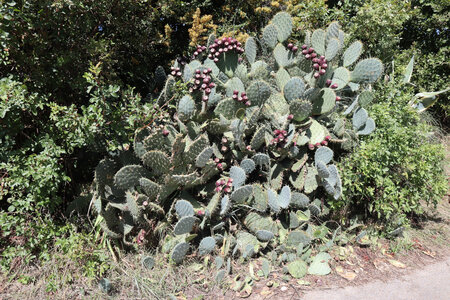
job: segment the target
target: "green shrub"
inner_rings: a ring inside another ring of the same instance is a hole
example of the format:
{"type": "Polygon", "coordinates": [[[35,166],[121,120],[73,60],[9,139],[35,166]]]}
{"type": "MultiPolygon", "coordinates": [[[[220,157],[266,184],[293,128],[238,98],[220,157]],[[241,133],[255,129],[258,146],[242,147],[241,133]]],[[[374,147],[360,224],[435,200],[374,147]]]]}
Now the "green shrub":
{"type": "Polygon", "coordinates": [[[404,220],[406,215],[422,212],[424,205],[436,205],[447,190],[447,182],[443,172],[442,164],[444,159],[443,147],[440,142],[433,134],[433,128],[421,120],[419,114],[407,104],[414,95],[410,89],[403,88],[399,81],[394,81],[379,89],[377,93],[377,102],[369,110],[377,123],[377,129],[373,135],[364,138],[355,152],[341,161],[338,167],[343,175],[343,196],[340,200],[330,202],[332,209],[345,212],[345,217],[355,213],[374,217],[388,224],[404,220]]]}

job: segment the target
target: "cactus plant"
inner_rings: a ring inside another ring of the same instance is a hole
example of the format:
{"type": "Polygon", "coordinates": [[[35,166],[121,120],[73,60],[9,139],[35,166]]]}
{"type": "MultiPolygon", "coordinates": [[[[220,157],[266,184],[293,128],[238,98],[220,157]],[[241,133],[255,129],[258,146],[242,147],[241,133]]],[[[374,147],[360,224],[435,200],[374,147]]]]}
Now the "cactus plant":
{"type": "MultiPolygon", "coordinates": [[[[158,68],[158,81],[167,77],[160,97],[174,97],[176,102],[174,116],[157,118],[152,125],[136,131],[134,147],[126,153],[133,156],[135,160],[122,161],[117,157],[104,159],[95,170],[94,208],[103,218],[102,227],[109,236],[130,245],[140,230],[150,231],[155,238],[160,236],[159,245],[175,263],[181,263],[189,250],[198,248],[199,255],[207,255],[220,247],[224,256],[252,257],[268,246],[292,262],[291,266],[302,264],[301,276],[307,271],[300,259],[307,256],[303,250],[313,239],[309,222],[326,214],[326,197],[340,198],[342,186],[338,170],[333,162],[337,155],[357,145],[359,135],[370,134],[376,127],[365,108],[373,100],[373,94],[365,88],[379,78],[383,70],[380,60],[372,58],[359,60],[362,54],[362,43],[356,42],[345,48],[343,32],[335,21],[325,30],[320,29],[306,35],[304,45],[296,45],[289,40],[293,24],[289,15],[283,12],[276,15],[264,29],[261,38],[249,37],[244,46],[234,39],[210,37],[208,48],[197,47],[197,53],[208,52],[206,60],[202,55],[194,55],[196,59],[185,65],[176,64],[168,77],[158,68]]],[[[310,269],[314,273],[324,273],[315,266],[310,269]]],[[[146,240],[138,234],[138,243],[146,240]]]]}

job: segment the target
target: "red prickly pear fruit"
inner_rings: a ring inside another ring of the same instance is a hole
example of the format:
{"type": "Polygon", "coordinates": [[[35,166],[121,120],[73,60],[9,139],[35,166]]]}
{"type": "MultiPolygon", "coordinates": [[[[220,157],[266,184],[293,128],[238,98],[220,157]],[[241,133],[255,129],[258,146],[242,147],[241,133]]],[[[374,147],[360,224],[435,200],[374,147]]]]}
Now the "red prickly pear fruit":
{"type": "Polygon", "coordinates": [[[333,82],[329,79],[325,81],[327,82],[325,83],[328,88],[331,84],[333,82]]]}
{"type": "Polygon", "coordinates": [[[200,69],[196,69],[195,72],[196,74],[200,74],[201,72],[201,70],[200,69]]]}
{"type": "Polygon", "coordinates": [[[314,48],[310,47],[308,50],[308,54],[309,52],[310,54],[314,52],[314,48]]]}
{"type": "Polygon", "coordinates": [[[224,144],[226,144],[228,141],[226,137],[222,137],[221,142],[224,144]]]}
{"type": "Polygon", "coordinates": [[[216,56],[213,60],[214,62],[218,62],[219,60],[216,56]]]}
{"type": "Polygon", "coordinates": [[[226,184],[225,180],[221,179],[220,181],[220,185],[222,185],[222,186],[226,184]]]}
{"type": "Polygon", "coordinates": [[[215,158],[214,161],[216,164],[220,162],[220,159],[219,158],[215,158]]]}
{"type": "Polygon", "coordinates": [[[252,149],[250,145],[247,145],[246,148],[248,151],[251,151],[252,149]]]}
{"type": "Polygon", "coordinates": [[[320,56],[320,59],[323,60],[325,59],[325,56],[320,56]]]}
{"type": "Polygon", "coordinates": [[[221,181],[219,180],[218,179],[215,183],[215,185],[216,187],[221,186],[221,181]]]}
{"type": "Polygon", "coordinates": [[[211,92],[211,89],[210,88],[207,88],[206,87],[205,92],[208,96],[211,92]]]}
{"type": "Polygon", "coordinates": [[[331,141],[331,136],[327,135],[325,138],[325,140],[329,141],[330,139],[331,141]]]}
{"type": "Polygon", "coordinates": [[[288,131],[284,130],[281,132],[283,136],[287,136],[287,132],[288,131]]]}
{"type": "Polygon", "coordinates": [[[205,102],[207,102],[209,99],[209,97],[205,95],[205,96],[202,97],[202,101],[205,102]]]}
{"type": "Polygon", "coordinates": [[[316,143],[315,145],[317,148],[320,147],[321,144],[320,143],[316,143]]]}
{"type": "Polygon", "coordinates": [[[223,165],[220,163],[219,163],[216,165],[219,170],[222,170],[223,169],[223,165]]]}
{"type": "Polygon", "coordinates": [[[319,62],[319,59],[315,58],[314,59],[313,57],[312,62],[316,64],[319,62]]]}
{"type": "Polygon", "coordinates": [[[302,46],[303,51],[304,50],[307,49],[308,46],[305,44],[303,45],[302,46]]]}
{"type": "Polygon", "coordinates": [[[320,66],[324,69],[327,69],[328,65],[325,63],[324,63],[320,66]]]}
{"type": "Polygon", "coordinates": [[[250,106],[251,104],[250,100],[249,102],[248,100],[246,103],[245,101],[245,106],[250,106]]]}
{"type": "Polygon", "coordinates": [[[182,74],[179,70],[176,74],[176,75],[180,77],[182,74]]]}
{"type": "Polygon", "coordinates": [[[233,93],[233,95],[238,95],[239,93],[239,91],[238,90],[234,90],[233,93]]]}
{"type": "Polygon", "coordinates": [[[147,206],[148,205],[148,201],[144,201],[143,204],[143,206],[147,206]]]}
{"type": "Polygon", "coordinates": [[[319,72],[320,75],[324,75],[326,72],[326,70],[325,69],[321,69],[319,72]]]}
{"type": "Polygon", "coordinates": [[[232,186],[232,182],[228,182],[226,185],[226,187],[231,188],[232,186]]]}
{"type": "Polygon", "coordinates": [[[212,81],[209,85],[209,88],[214,88],[215,87],[215,83],[213,82],[212,81]]]}
{"type": "Polygon", "coordinates": [[[273,133],[275,134],[273,135],[278,135],[282,132],[278,129],[277,129],[276,130],[275,129],[273,133]]]}
{"type": "Polygon", "coordinates": [[[174,71],[172,71],[171,74],[172,76],[176,76],[176,72],[174,71]]]}
{"type": "Polygon", "coordinates": [[[305,49],[306,50],[302,50],[302,54],[304,55],[308,54],[308,51],[305,49]]]}
{"type": "Polygon", "coordinates": [[[340,101],[341,99],[341,97],[340,96],[336,96],[336,101],[340,101]]]}
{"type": "Polygon", "coordinates": [[[222,152],[226,152],[228,149],[226,146],[222,146],[221,149],[222,152]]]}
{"type": "Polygon", "coordinates": [[[305,57],[306,59],[310,59],[310,57],[311,59],[310,54],[306,54],[305,57]]]}
{"type": "Polygon", "coordinates": [[[312,53],[311,56],[312,58],[316,58],[317,56],[317,54],[316,53],[312,53]]]}
{"type": "Polygon", "coordinates": [[[233,182],[234,181],[233,178],[230,177],[228,180],[228,182],[233,182]]]}
{"type": "Polygon", "coordinates": [[[216,193],[217,192],[221,192],[223,188],[220,186],[219,186],[215,188],[216,193]]]}
{"type": "Polygon", "coordinates": [[[224,190],[225,193],[230,193],[231,191],[232,190],[228,187],[225,187],[224,190]]]}
{"type": "Polygon", "coordinates": [[[317,71],[314,75],[315,80],[316,79],[320,77],[320,73],[317,73],[317,71]]]}
{"type": "Polygon", "coordinates": [[[287,46],[287,48],[292,49],[293,46],[295,46],[291,43],[290,42],[287,46]]]}
{"type": "Polygon", "coordinates": [[[162,132],[163,136],[168,136],[169,135],[169,131],[166,129],[165,128],[162,132]]]}
{"type": "Polygon", "coordinates": [[[325,140],[321,142],[321,145],[324,146],[328,145],[328,142],[325,140]]]}
{"type": "Polygon", "coordinates": [[[308,147],[309,150],[314,150],[315,146],[313,144],[309,144],[308,147]]]}
{"type": "Polygon", "coordinates": [[[233,100],[237,100],[238,99],[238,95],[237,94],[233,94],[232,97],[233,100]]]}
{"type": "Polygon", "coordinates": [[[196,215],[200,217],[203,216],[204,216],[205,212],[202,210],[198,210],[196,213],[196,215]]]}
{"type": "Polygon", "coordinates": [[[288,115],[287,119],[290,120],[292,120],[294,118],[293,114],[289,114],[291,115],[288,115]]]}
{"type": "Polygon", "coordinates": [[[238,63],[242,63],[243,62],[243,58],[241,57],[238,58],[238,63]]]}
{"type": "Polygon", "coordinates": [[[339,87],[338,86],[337,84],[334,84],[330,86],[331,89],[335,89],[339,87]]]}
{"type": "Polygon", "coordinates": [[[319,64],[315,63],[314,65],[313,63],[313,67],[315,70],[319,70],[320,67],[319,64]]]}
{"type": "Polygon", "coordinates": [[[295,47],[292,47],[292,52],[296,53],[298,51],[298,47],[297,46],[293,46],[295,47]]]}

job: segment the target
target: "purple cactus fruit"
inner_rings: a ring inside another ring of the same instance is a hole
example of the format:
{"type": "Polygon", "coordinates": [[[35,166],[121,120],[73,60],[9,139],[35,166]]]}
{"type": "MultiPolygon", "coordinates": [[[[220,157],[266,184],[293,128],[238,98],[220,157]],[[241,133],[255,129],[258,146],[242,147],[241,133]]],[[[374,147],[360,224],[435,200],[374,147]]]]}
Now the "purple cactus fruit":
{"type": "Polygon", "coordinates": [[[275,134],[273,135],[279,135],[281,132],[281,130],[277,129],[276,130],[275,129],[273,133],[275,134]]]}
{"type": "Polygon", "coordinates": [[[201,86],[202,89],[206,89],[207,86],[204,82],[201,86]]]}
{"type": "Polygon", "coordinates": [[[320,67],[319,64],[315,63],[314,65],[313,63],[313,67],[315,70],[319,70],[320,67]]]}
{"type": "Polygon", "coordinates": [[[319,72],[320,75],[324,75],[326,72],[326,70],[325,69],[321,69],[319,72]]]}
{"type": "Polygon", "coordinates": [[[282,130],[281,133],[285,138],[287,135],[287,131],[286,130],[282,130]]]}
{"type": "Polygon", "coordinates": [[[166,129],[162,129],[164,130],[162,132],[163,136],[168,136],[170,132],[166,129]]]}
{"type": "Polygon", "coordinates": [[[203,82],[205,84],[209,84],[209,83],[211,79],[209,76],[205,78],[204,77],[203,82]]]}
{"type": "Polygon", "coordinates": [[[174,71],[172,71],[171,74],[172,76],[176,76],[176,72],[174,71]]]}
{"type": "Polygon", "coordinates": [[[203,51],[206,50],[206,46],[201,46],[201,50],[203,51]]]}
{"type": "Polygon", "coordinates": [[[215,183],[215,185],[216,187],[221,186],[220,180],[217,180],[215,183]]]}
{"type": "Polygon", "coordinates": [[[303,45],[302,46],[303,51],[304,50],[307,49],[308,46],[305,44],[303,45]]]}
{"type": "Polygon", "coordinates": [[[330,79],[326,80],[325,86],[326,85],[328,87],[331,85],[332,81],[330,79]]]}
{"type": "Polygon", "coordinates": [[[198,210],[196,213],[197,216],[201,217],[205,215],[205,212],[202,210],[198,210]]]}
{"type": "Polygon", "coordinates": [[[228,182],[233,182],[234,181],[233,178],[230,177],[228,180],[228,182]]]}
{"type": "Polygon", "coordinates": [[[288,120],[292,120],[294,118],[293,114],[289,114],[287,118],[288,120]]]}
{"type": "Polygon", "coordinates": [[[231,192],[231,188],[227,187],[225,187],[224,190],[225,193],[230,193],[231,192]]]}
{"type": "Polygon", "coordinates": [[[202,101],[205,102],[207,102],[209,99],[209,97],[205,95],[205,96],[202,97],[202,101]]]}
{"type": "Polygon", "coordinates": [[[317,64],[319,61],[319,59],[317,58],[313,58],[312,61],[313,63],[317,64]]]}
{"type": "Polygon", "coordinates": [[[243,58],[241,57],[238,58],[238,63],[242,63],[243,62],[243,58]]]}
{"type": "Polygon", "coordinates": [[[243,98],[242,97],[238,97],[238,101],[237,99],[238,102],[243,102],[243,98]]]}
{"type": "Polygon", "coordinates": [[[222,146],[221,149],[222,152],[226,152],[228,149],[226,146],[222,146]]]}
{"type": "Polygon", "coordinates": [[[226,184],[225,180],[223,179],[220,180],[220,185],[222,185],[222,186],[226,184]]]}
{"type": "Polygon", "coordinates": [[[208,54],[208,58],[211,59],[213,59],[213,55],[212,54],[208,54]]]}
{"type": "Polygon", "coordinates": [[[296,53],[298,51],[298,47],[297,46],[293,46],[295,47],[292,47],[292,52],[296,53]]]}
{"type": "Polygon", "coordinates": [[[239,48],[240,46],[241,48],[242,44],[241,42],[237,42],[236,44],[239,48]]]}
{"type": "Polygon", "coordinates": [[[206,88],[205,90],[205,94],[209,95],[211,93],[211,89],[210,88],[206,88]]]}
{"type": "Polygon", "coordinates": [[[295,46],[291,43],[290,42],[287,46],[288,49],[292,49],[293,46],[295,46]]]}
{"type": "Polygon", "coordinates": [[[143,206],[147,206],[148,205],[148,201],[144,201],[143,204],[143,206]]]}
{"type": "Polygon", "coordinates": [[[316,53],[312,53],[311,56],[312,58],[316,58],[317,56],[317,54],[316,53]]]}
{"type": "Polygon", "coordinates": [[[196,69],[195,72],[196,74],[200,74],[201,72],[201,70],[200,69],[196,69]]]}
{"type": "Polygon", "coordinates": [[[246,101],[248,100],[248,96],[244,95],[243,97],[242,95],[242,99],[245,101],[246,101]]]}
{"type": "Polygon", "coordinates": [[[333,84],[329,87],[332,89],[334,89],[338,88],[338,85],[337,84],[333,84]]]}
{"type": "Polygon", "coordinates": [[[218,58],[214,58],[213,60],[214,62],[218,62],[220,60],[218,58]]]}
{"type": "Polygon", "coordinates": [[[245,106],[250,106],[251,104],[251,102],[250,101],[246,101],[245,104],[245,106]]]}
{"type": "MultiPolygon", "coordinates": [[[[210,53],[214,53],[216,50],[214,48],[210,50],[210,53]]],[[[208,55],[208,57],[209,57],[209,56],[208,55]]]]}
{"type": "Polygon", "coordinates": [[[315,147],[319,148],[321,144],[319,143],[317,143],[316,142],[315,147]]]}
{"type": "Polygon", "coordinates": [[[308,50],[304,49],[303,51],[302,49],[302,54],[304,55],[308,54],[308,50]]]}
{"type": "Polygon", "coordinates": [[[323,60],[325,59],[325,56],[321,55],[323,56],[320,56],[320,59],[323,60]]]}
{"type": "Polygon", "coordinates": [[[310,47],[308,50],[308,54],[309,52],[310,54],[314,52],[314,48],[310,47]]]}
{"type": "Polygon", "coordinates": [[[228,50],[232,50],[233,48],[237,48],[235,44],[234,47],[231,45],[229,45],[228,48],[228,50]]]}
{"type": "Polygon", "coordinates": [[[214,88],[215,87],[215,83],[211,82],[209,85],[209,88],[214,88]]]}
{"type": "Polygon", "coordinates": [[[314,150],[315,146],[313,144],[309,144],[308,147],[309,150],[314,150]]]}
{"type": "Polygon", "coordinates": [[[222,188],[223,187],[219,186],[215,188],[216,193],[217,192],[221,192],[222,190],[222,188]]]}
{"type": "Polygon", "coordinates": [[[331,141],[331,136],[327,135],[325,138],[325,140],[329,141],[330,139],[331,141]]]}
{"type": "Polygon", "coordinates": [[[221,142],[224,144],[226,144],[228,141],[229,140],[225,137],[222,137],[221,142]]]}
{"type": "Polygon", "coordinates": [[[246,149],[249,151],[251,151],[252,150],[251,145],[248,145],[247,147],[246,145],[246,149]]]}
{"type": "Polygon", "coordinates": [[[198,51],[195,51],[193,55],[194,55],[194,57],[199,55],[198,51]]]}
{"type": "Polygon", "coordinates": [[[327,146],[328,144],[329,143],[325,140],[321,142],[322,147],[323,146],[327,146]]]}
{"type": "Polygon", "coordinates": [[[210,74],[212,71],[212,69],[210,68],[205,69],[207,70],[207,74],[210,74]]]}
{"type": "Polygon", "coordinates": [[[325,63],[324,63],[320,66],[324,69],[327,69],[328,65],[325,63]]]}
{"type": "Polygon", "coordinates": [[[320,76],[320,74],[316,72],[317,73],[313,73],[315,74],[313,75],[315,79],[319,78],[320,76]]]}
{"type": "Polygon", "coordinates": [[[341,97],[340,96],[336,96],[336,99],[334,100],[339,101],[341,100],[341,97]]]}
{"type": "Polygon", "coordinates": [[[233,90],[233,94],[238,95],[239,93],[239,91],[237,90],[233,90]]]}
{"type": "Polygon", "coordinates": [[[225,48],[224,47],[223,52],[228,52],[230,50],[227,48],[225,48]]]}
{"type": "Polygon", "coordinates": [[[310,54],[306,54],[305,57],[306,59],[310,59],[310,54]]]}
{"type": "Polygon", "coordinates": [[[219,158],[215,158],[214,161],[216,164],[220,162],[220,159],[219,158]]]}
{"type": "Polygon", "coordinates": [[[218,44],[216,45],[222,45],[222,41],[220,40],[219,39],[216,43],[218,44]]]}
{"type": "Polygon", "coordinates": [[[220,163],[219,163],[216,165],[219,170],[222,170],[223,169],[223,165],[220,163]]]}

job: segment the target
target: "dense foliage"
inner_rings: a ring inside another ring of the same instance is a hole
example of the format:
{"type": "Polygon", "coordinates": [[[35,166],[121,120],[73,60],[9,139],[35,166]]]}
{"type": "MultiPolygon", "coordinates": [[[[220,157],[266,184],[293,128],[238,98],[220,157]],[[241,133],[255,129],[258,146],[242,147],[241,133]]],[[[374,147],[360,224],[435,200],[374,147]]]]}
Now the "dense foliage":
{"type": "MultiPolygon", "coordinates": [[[[420,212],[419,198],[434,204],[444,189],[439,163],[442,158],[441,148],[425,133],[434,130],[418,120],[417,114],[405,105],[414,93],[448,88],[448,45],[450,12],[448,0],[415,0],[408,2],[392,0],[351,1],[297,0],[255,1],[190,1],[170,0],[158,1],[138,0],[114,1],[48,0],[36,1],[1,1],[0,8],[0,224],[0,248],[4,270],[8,269],[13,258],[18,255],[29,259],[49,257],[48,252],[57,237],[75,236],[62,213],[76,196],[86,190],[93,177],[95,167],[105,154],[115,157],[123,150],[132,149],[135,130],[153,122],[156,116],[171,117],[165,112],[175,108],[169,103],[154,103],[163,88],[159,75],[167,71],[177,56],[180,63],[190,60],[198,44],[204,44],[212,32],[218,37],[232,36],[242,43],[250,36],[260,31],[275,14],[285,10],[293,15],[294,30],[290,43],[305,39],[307,30],[326,27],[331,21],[338,20],[346,34],[345,45],[361,39],[364,43],[364,52],[382,58],[387,73],[391,78],[392,60],[396,62],[394,75],[402,73],[411,56],[415,54],[415,70],[412,77],[413,86],[408,89],[377,85],[377,103],[368,111],[376,120],[378,126],[374,136],[365,138],[360,148],[341,163],[344,185],[342,198],[330,202],[336,211],[366,212],[383,220],[402,219],[407,212],[420,212]],[[398,172],[386,173],[387,168],[399,166],[398,172]]],[[[448,93],[443,95],[432,109],[448,127],[449,113],[448,93]]],[[[175,93],[187,93],[187,85],[179,82],[175,87],[175,93]]],[[[69,209],[75,208],[87,198],[78,198],[69,209]]],[[[93,258],[93,265],[102,264],[104,258],[93,258]]]]}

